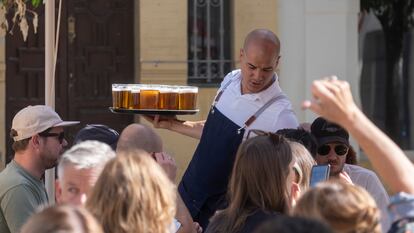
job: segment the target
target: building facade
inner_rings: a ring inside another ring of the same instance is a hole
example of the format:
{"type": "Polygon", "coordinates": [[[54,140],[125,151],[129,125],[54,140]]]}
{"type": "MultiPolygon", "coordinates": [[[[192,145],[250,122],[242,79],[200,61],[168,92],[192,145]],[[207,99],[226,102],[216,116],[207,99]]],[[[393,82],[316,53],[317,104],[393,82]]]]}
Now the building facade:
{"type": "MultiPolygon", "coordinates": [[[[351,83],[354,93],[358,93],[358,36],[357,32],[359,0],[260,0],[256,1],[244,0],[188,0],[176,1],[154,0],[134,1],[133,26],[134,33],[133,46],[134,56],[133,60],[134,72],[133,82],[140,83],[179,84],[199,85],[198,107],[201,111],[196,115],[181,117],[179,119],[198,120],[205,119],[219,84],[219,77],[225,71],[239,67],[239,52],[246,34],[254,28],[268,28],[280,36],[282,47],[282,55],[279,73],[282,88],[291,99],[300,122],[311,122],[315,116],[308,111],[304,112],[300,108],[302,100],[310,98],[310,85],[312,81],[326,75],[336,74],[351,83]],[[203,78],[193,79],[198,76],[203,78]],[[210,29],[207,25],[213,25],[210,29]]],[[[164,142],[164,150],[175,156],[179,169],[179,177],[183,173],[199,141],[161,129],[157,129],[164,142]]],[[[7,133],[5,113],[6,109],[5,76],[6,62],[5,53],[6,41],[2,38],[0,42],[0,107],[3,111],[0,115],[0,150],[3,166],[5,161],[7,133]]],[[[135,115],[134,121],[148,124],[135,115]]]]}

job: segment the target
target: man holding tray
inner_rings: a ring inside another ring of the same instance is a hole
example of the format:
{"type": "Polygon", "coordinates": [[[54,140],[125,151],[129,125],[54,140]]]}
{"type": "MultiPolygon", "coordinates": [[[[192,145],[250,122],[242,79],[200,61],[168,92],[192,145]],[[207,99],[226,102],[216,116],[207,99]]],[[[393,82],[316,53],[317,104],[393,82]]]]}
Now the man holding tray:
{"type": "Polygon", "coordinates": [[[245,39],[243,47],[240,51],[240,57],[241,69],[235,70],[226,75],[213,102],[207,120],[194,122],[175,119],[160,119],[159,115],[153,118],[145,117],[153,123],[154,127],[168,129],[192,137],[200,139],[198,146],[188,167],[179,185],[179,191],[194,220],[200,223],[204,230],[207,226],[209,218],[218,210],[226,206],[225,198],[228,182],[238,147],[250,129],[258,129],[273,132],[283,128],[298,128],[298,122],[288,99],[283,93],[279,85],[278,77],[275,72],[280,58],[280,41],[274,33],[266,29],[256,29],[249,33],[245,39]]]}

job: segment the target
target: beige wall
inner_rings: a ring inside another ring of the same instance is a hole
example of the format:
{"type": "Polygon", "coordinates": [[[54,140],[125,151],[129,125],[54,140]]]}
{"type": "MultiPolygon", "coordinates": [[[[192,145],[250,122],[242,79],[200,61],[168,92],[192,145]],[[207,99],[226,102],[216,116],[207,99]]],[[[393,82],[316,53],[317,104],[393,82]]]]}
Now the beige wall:
{"type": "Polygon", "coordinates": [[[187,70],[185,61],[187,60],[187,1],[144,0],[140,1],[140,35],[139,39],[140,43],[140,51],[141,69],[140,71],[142,83],[158,83],[167,82],[173,84],[182,84],[186,83],[187,70]],[[169,62],[158,64],[152,61],[169,62]]]}
{"type": "Polygon", "coordinates": [[[277,11],[277,0],[258,0],[254,1],[250,0],[233,0],[233,34],[233,57],[237,62],[237,67],[239,60],[239,52],[241,47],[243,46],[244,38],[251,30],[259,28],[266,28],[271,30],[276,33],[278,32],[278,28],[277,19],[278,16],[277,11]]]}
{"type": "Polygon", "coordinates": [[[5,144],[6,140],[5,136],[6,128],[5,130],[6,121],[5,123],[6,114],[5,97],[6,99],[5,88],[5,39],[4,37],[0,37],[0,113],[0,130],[0,143],[0,169],[1,171],[4,167],[6,155],[6,146],[5,144]]]}
{"type": "MultiPolygon", "coordinates": [[[[187,1],[144,0],[141,0],[139,8],[139,49],[140,63],[139,78],[141,83],[152,83],[179,84],[183,85],[187,83],[187,1]]],[[[178,176],[177,181],[181,177],[196,147],[198,140],[194,139],[161,129],[157,129],[163,140],[165,150],[175,156],[178,166],[178,176]]],[[[184,120],[200,120],[205,118],[207,114],[208,104],[215,93],[215,89],[207,88],[209,89],[200,89],[200,92],[197,105],[200,110],[198,114],[190,116],[178,117],[184,120]]],[[[142,123],[147,124],[146,120],[142,120],[142,123]]]]}

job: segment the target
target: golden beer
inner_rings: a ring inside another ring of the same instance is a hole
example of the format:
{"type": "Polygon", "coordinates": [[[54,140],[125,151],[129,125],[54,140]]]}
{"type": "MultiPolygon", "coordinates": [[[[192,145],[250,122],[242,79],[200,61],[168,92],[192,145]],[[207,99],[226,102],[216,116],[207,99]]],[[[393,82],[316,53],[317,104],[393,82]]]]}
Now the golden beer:
{"type": "Polygon", "coordinates": [[[122,101],[121,108],[128,109],[129,107],[131,95],[131,91],[129,90],[122,90],[121,93],[121,97],[122,101]]]}
{"type": "Polygon", "coordinates": [[[139,103],[140,105],[140,109],[158,109],[159,97],[159,90],[153,89],[141,89],[139,99],[140,99],[139,103]]]}
{"type": "Polygon", "coordinates": [[[179,110],[192,110],[196,109],[197,93],[193,92],[182,92],[180,93],[179,94],[179,110]]]}
{"type": "Polygon", "coordinates": [[[112,88],[113,108],[128,108],[129,104],[129,95],[130,90],[126,84],[114,84],[113,83],[112,88]]]}
{"type": "Polygon", "coordinates": [[[164,88],[160,90],[159,99],[159,103],[158,108],[160,109],[173,110],[177,110],[179,107],[179,95],[178,91],[176,92],[174,92],[172,88],[164,88]]]}
{"type": "Polygon", "coordinates": [[[117,108],[115,109],[121,108],[122,104],[122,91],[120,90],[112,90],[112,96],[113,108],[117,108]]]}
{"type": "Polygon", "coordinates": [[[131,95],[129,106],[129,109],[140,109],[140,92],[138,91],[133,91],[132,90],[131,95]]]}

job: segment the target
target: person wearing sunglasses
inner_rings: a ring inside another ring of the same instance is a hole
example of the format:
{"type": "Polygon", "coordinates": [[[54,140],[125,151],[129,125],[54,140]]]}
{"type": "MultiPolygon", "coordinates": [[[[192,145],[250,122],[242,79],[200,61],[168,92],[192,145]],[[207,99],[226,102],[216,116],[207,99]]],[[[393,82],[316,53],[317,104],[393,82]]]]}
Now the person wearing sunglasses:
{"type": "Polygon", "coordinates": [[[328,121],[321,117],[316,118],[311,125],[311,132],[317,140],[318,147],[317,149],[316,160],[319,165],[330,164],[330,174],[331,178],[339,178],[347,180],[352,183],[360,186],[366,189],[374,199],[381,211],[381,224],[384,232],[389,229],[390,225],[387,212],[387,206],[389,202],[388,194],[376,174],[370,170],[359,166],[346,163],[347,157],[352,149],[349,140],[349,135],[347,131],[340,126],[334,123],[328,121]]]}
{"type": "Polygon", "coordinates": [[[65,139],[64,131],[64,127],[70,126],[80,123],[77,121],[63,121],[57,113],[52,108],[42,105],[25,107],[16,114],[13,119],[10,135],[13,141],[14,158],[0,174],[0,233],[17,233],[28,218],[33,214],[37,207],[47,203],[49,199],[54,197],[48,197],[42,180],[45,170],[52,168],[56,166],[60,157],[68,143],[65,139]]]}

